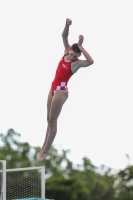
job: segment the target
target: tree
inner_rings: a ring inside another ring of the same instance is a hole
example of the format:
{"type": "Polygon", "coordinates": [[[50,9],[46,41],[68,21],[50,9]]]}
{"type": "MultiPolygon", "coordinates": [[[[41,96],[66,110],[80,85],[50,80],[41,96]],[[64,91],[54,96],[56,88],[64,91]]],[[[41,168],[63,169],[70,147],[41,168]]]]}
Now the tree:
{"type": "MultiPolygon", "coordinates": [[[[46,197],[49,198],[60,199],[67,200],[65,199],[78,200],[128,200],[133,200],[133,166],[129,166],[122,170],[115,176],[111,174],[111,168],[107,168],[107,169],[103,166],[100,170],[102,170],[101,174],[98,167],[94,166],[89,158],[85,157],[82,160],[82,164],[76,167],[68,158],[68,154],[71,150],[64,150],[59,154],[58,150],[52,146],[51,149],[51,155],[45,160],[40,164],[45,166],[46,172],[46,197]]],[[[6,135],[0,134],[1,143],[0,150],[0,160],[7,160],[7,168],[29,167],[38,165],[37,160],[37,155],[41,148],[39,147],[32,147],[28,142],[19,142],[20,134],[15,132],[13,129],[9,129],[6,135]]]]}
{"type": "MultiPolygon", "coordinates": [[[[36,158],[37,152],[41,149],[38,147],[34,147],[30,146],[30,144],[26,142],[19,142],[20,134],[15,132],[13,129],[9,129],[6,135],[5,135],[1,133],[0,136],[1,141],[0,152],[0,160],[6,160],[6,164],[8,169],[11,168],[16,168],[21,167],[19,168],[27,167],[36,166],[36,158]]],[[[7,190],[6,193],[6,198],[7,200],[20,198],[24,198],[24,194],[27,196],[27,198],[33,196],[33,197],[37,195],[40,196],[41,194],[41,190],[39,190],[41,181],[40,180],[39,171],[35,171],[33,169],[31,173],[31,171],[15,171],[8,173],[7,172],[6,181],[7,190]],[[14,192],[14,187],[15,189],[16,192],[14,192]],[[24,188],[23,188],[23,184],[24,184],[24,188]],[[23,194],[23,190],[24,190],[24,193],[23,194]]],[[[0,179],[0,183],[2,182],[0,179]]],[[[1,175],[0,178],[1,180],[1,175]]]]}
{"type": "Polygon", "coordinates": [[[36,154],[37,154],[37,150],[39,150],[39,147],[34,147],[30,146],[30,144],[26,142],[21,142],[17,139],[20,138],[20,134],[16,132],[12,129],[10,129],[6,132],[8,133],[5,135],[1,133],[0,135],[0,139],[2,143],[2,144],[0,147],[0,152],[1,152],[0,156],[0,160],[6,160],[7,166],[7,168],[13,168],[24,167],[28,167],[35,166],[36,164],[36,160],[34,159],[36,154]]]}
{"type": "Polygon", "coordinates": [[[50,177],[46,182],[46,197],[49,198],[59,199],[68,200],[68,199],[75,200],[87,200],[88,192],[88,190],[85,184],[82,180],[78,179],[75,177],[66,178],[62,177],[50,177]]]}
{"type": "Polygon", "coordinates": [[[115,196],[116,196],[118,200],[133,200],[133,166],[128,165],[124,170],[122,170],[117,174],[116,179],[114,186],[115,190],[115,196]]]}

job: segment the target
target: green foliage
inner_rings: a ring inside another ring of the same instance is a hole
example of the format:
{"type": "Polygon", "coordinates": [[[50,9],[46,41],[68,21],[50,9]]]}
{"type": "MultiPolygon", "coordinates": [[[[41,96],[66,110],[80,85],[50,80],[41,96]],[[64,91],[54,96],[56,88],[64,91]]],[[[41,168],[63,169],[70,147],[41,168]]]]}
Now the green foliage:
{"type": "Polygon", "coordinates": [[[87,200],[88,190],[85,184],[82,180],[75,178],[77,177],[72,177],[68,179],[67,179],[63,177],[57,177],[59,178],[50,177],[46,182],[46,196],[49,198],[61,199],[66,200],[70,199],[73,200],[81,200],[79,199],[87,200]]]}
{"type": "Polygon", "coordinates": [[[34,166],[36,165],[35,156],[37,149],[39,149],[40,148],[31,147],[28,142],[23,142],[23,143],[18,140],[20,138],[20,134],[15,132],[13,129],[9,129],[7,132],[7,134],[5,135],[1,133],[0,135],[0,139],[2,144],[0,147],[0,152],[1,152],[0,156],[0,160],[6,160],[7,166],[7,168],[11,168],[26,167],[34,166]]]}
{"type": "Polygon", "coordinates": [[[131,165],[127,166],[124,170],[122,170],[118,173],[116,178],[115,185],[114,185],[116,189],[116,196],[118,200],[133,200],[133,166],[129,166],[131,165]]]}
{"type": "MultiPolygon", "coordinates": [[[[82,160],[82,164],[75,167],[73,163],[68,158],[69,150],[64,150],[59,154],[58,150],[52,146],[51,149],[51,155],[40,165],[44,165],[46,170],[46,197],[48,198],[68,200],[68,199],[73,200],[133,200],[133,166],[129,166],[122,170],[116,175],[111,175],[111,168],[107,168],[106,171],[103,165],[101,169],[94,166],[89,158],[85,157],[82,160]]],[[[32,147],[28,142],[19,142],[20,134],[15,132],[13,129],[9,129],[6,135],[1,133],[0,136],[1,143],[0,148],[0,160],[6,160],[7,164],[7,168],[29,167],[38,165],[37,160],[37,155],[40,151],[40,147],[32,147]]]]}

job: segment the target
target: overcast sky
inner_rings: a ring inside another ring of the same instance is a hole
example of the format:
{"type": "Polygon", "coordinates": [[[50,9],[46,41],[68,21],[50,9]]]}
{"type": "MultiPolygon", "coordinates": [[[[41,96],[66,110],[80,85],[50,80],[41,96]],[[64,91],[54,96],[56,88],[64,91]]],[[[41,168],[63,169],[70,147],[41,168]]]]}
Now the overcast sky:
{"type": "Polygon", "coordinates": [[[58,148],[69,149],[71,150],[69,157],[75,164],[81,163],[81,159],[84,155],[91,159],[92,163],[98,166],[103,164],[115,169],[121,169],[127,165],[127,160],[125,154],[129,154],[130,158],[130,163],[133,164],[133,55],[133,34],[132,21],[133,17],[132,6],[132,0],[84,0],[80,1],[62,0],[37,1],[33,0],[17,0],[7,1],[0,1],[0,133],[6,133],[9,128],[13,128],[17,132],[21,134],[20,141],[27,141],[33,146],[41,146],[44,140],[47,123],[46,119],[47,113],[46,107],[47,97],[52,81],[54,77],[56,68],[60,59],[63,55],[64,49],[61,35],[64,28],[66,18],[72,18],[72,25],[70,26],[69,39],[70,44],[77,42],[80,34],[84,35],[84,41],[83,46],[90,54],[94,60],[94,64],[86,68],[80,69],[70,80],[68,85],[69,91],[69,97],[64,106],[58,121],[58,132],[55,140],[53,144],[58,148]]]}

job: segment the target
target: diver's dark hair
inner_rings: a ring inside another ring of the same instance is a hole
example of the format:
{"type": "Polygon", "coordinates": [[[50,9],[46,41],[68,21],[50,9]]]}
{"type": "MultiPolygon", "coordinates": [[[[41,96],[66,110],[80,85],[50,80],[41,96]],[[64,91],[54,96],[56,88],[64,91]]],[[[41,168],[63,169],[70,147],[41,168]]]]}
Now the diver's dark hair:
{"type": "Polygon", "coordinates": [[[81,53],[81,50],[79,48],[77,43],[74,43],[71,47],[72,50],[76,53],[81,53]]]}

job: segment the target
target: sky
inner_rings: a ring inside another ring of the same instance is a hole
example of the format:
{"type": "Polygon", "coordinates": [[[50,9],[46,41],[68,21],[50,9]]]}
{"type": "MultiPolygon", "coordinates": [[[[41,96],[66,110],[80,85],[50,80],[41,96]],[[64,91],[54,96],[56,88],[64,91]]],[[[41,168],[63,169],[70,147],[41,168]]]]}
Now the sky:
{"type": "MultiPolygon", "coordinates": [[[[132,6],[132,0],[100,0],[65,1],[55,0],[44,1],[25,0],[0,1],[0,133],[6,134],[8,129],[12,128],[17,132],[21,134],[20,141],[24,141],[34,146],[42,146],[45,136],[47,124],[47,96],[50,89],[51,83],[54,77],[56,68],[64,52],[64,48],[61,35],[65,25],[66,18],[72,19],[72,24],[69,33],[69,43],[72,44],[78,41],[78,37],[81,33],[84,37],[83,47],[87,50],[94,60],[94,64],[86,68],[80,69],[70,80],[68,84],[69,92],[69,97],[64,106],[58,120],[58,131],[53,144],[57,149],[70,149],[69,158],[76,164],[80,164],[84,156],[88,157],[95,166],[105,165],[117,170],[122,169],[129,164],[133,164],[133,83],[133,34],[132,21],[133,17],[132,6]],[[126,153],[131,158],[127,161],[126,153]]],[[[85,59],[82,54],[81,59],[85,59]]]]}

